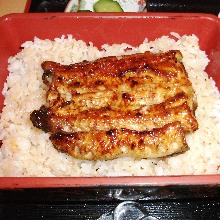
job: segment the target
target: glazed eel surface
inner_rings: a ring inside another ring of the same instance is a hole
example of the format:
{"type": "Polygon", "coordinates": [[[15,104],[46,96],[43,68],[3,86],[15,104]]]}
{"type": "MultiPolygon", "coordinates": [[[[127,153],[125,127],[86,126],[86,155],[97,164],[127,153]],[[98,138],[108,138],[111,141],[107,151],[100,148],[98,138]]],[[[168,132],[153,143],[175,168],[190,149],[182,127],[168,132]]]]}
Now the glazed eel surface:
{"type": "Polygon", "coordinates": [[[137,158],[152,158],[163,157],[187,151],[188,147],[185,139],[185,135],[193,132],[198,128],[198,124],[194,114],[196,107],[195,95],[187,73],[182,63],[182,54],[178,51],[171,50],[165,53],[154,53],[148,52],[122,56],[118,57],[114,56],[101,58],[94,61],[84,61],[79,63],[68,65],[63,65],[50,61],[46,61],[41,64],[44,71],[42,79],[48,89],[46,95],[47,105],[31,113],[30,118],[34,126],[46,132],[52,133],[50,139],[56,148],[61,151],[69,154],[75,158],[90,160],[109,160],[124,156],[129,156],[137,158]]]}

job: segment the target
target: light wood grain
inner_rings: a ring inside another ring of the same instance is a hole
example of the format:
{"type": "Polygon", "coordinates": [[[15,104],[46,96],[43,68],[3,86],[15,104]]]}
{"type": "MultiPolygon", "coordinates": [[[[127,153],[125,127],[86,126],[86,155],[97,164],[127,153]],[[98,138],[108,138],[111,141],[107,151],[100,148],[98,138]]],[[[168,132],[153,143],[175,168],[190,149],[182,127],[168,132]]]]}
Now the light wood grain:
{"type": "Polygon", "coordinates": [[[24,12],[27,1],[28,0],[0,0],[0,16],[1,16],[12,13],[22,13],[24,12]]]}

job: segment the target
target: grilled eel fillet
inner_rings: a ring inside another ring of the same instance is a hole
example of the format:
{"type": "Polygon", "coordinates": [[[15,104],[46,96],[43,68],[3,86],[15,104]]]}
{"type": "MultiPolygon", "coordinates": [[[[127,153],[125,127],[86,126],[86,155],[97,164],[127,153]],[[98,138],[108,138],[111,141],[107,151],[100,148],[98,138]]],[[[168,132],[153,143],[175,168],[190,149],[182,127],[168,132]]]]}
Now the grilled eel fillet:
{"type": "Polygon", "coordinates": [[[47,61],[41,65],[44,71],[43,78],[44,83],[49,87],[47,94],[47,101],[50,107],[55,105],[59,106],[64,102],[70,102],[74,103],[74,107],[81,111],[91,108],[97,108],[110,106],[116,110],[124,107],[128,110],[132,110],[137,109],[145,105],[157,104],[178,93],[184,91],[188,96],[188,104],[192,110],[194,107],[194,92],[191,83],[188,79],[187,73],[181,62],[182,56],[179,51],[168,51],[170,52],[159,54],[155,54],[148,52],[141,54],[127,55],[120,57],[113,57],[101,58],[93,62],[84,61],[84,62],[71,65],[61,65],[53,62],[47,61]]]}
{"type": "Polygon", "coordinates": [[[184,93],[180,93],[175,96],[166,100],[165,102],[156,105],[152,105],[145,109],[140,109],[132,111],[118,110],[113,110],[109,108],[93,109],[88,110],[80,112],[68,109],[68,105],[63,107],[59,109],[53,108],[47,108],[43,107],[39,110],[32,112],[32,120],[35,126],[47,132],[51,131],[55,133],[59,132],[68,133],[95,130],[110,130],[116,128],[120,129],[123,128],[140,131],[151,130],[154,128],[159,128],[164,126],[165,124],[170,123],[177,121],[180,121],[183,128],[186,133],[190,133],[197,129],[198,125],[196,120],[192,112],[187,104],[187,97],[184,93]]]}
{"type": "Polygon", "coordinates": [[[100,159],[112,159],[126,155],[132,156],[136,158],[153,158],[166,156],[186,151],[188,147],[185,140],[185,134],[191,133],[198,128],[198,123],[194,115],[194,111],[196,107],[193,88],[181,60],[183,55],[178,51],[169,51],[165,53],[156,54],[148,52],[118,57],[113,56],[103,58],[93,61],[84,61],[80,63],[68,65],[63,65],[49,61],[42,63],[44,73],[42,78],[48,89],[46,96],[47,106],[43,106],[38,110],[33,111],[30,117],[34,126],[52,134],[50,138],[55,147],[61,151],[67,152],[74,157],[81,159],[95,160],[100,159]]]}
{"type": "Polygon", "coordinates": [[[129,156],[137,158],[154,158],[167,156],[176,153],[180,153],[184,151],[188,150],[188,146],[185,141],[184,133],[179,121],[173,123],[167,124],[164,127],[151,130],[152,131],[146,131],[140,132],[132,130],[124,129],[115,129],[107,131],[100,130],[85,132],[79,132],[66,134],[62,133],[57,133],[53,134],[50,138],[54,145],[60,150],[67,153],[75,158],[90,160],[109,160],[114,159],[118,157],[125,156],[129,156]]]}

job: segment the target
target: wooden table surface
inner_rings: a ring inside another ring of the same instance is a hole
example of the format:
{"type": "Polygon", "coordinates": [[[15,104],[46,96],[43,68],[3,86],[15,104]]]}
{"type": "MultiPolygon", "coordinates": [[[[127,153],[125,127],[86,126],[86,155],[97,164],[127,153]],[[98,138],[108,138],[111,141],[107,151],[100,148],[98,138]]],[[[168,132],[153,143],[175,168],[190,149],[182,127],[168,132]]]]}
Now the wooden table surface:
{"type": "Polygon", "coordinates": [[[7,14],[14,13],[23,13],[25,10],[26,5],[28,0],[0,0],[0,17],[7,14]]]}

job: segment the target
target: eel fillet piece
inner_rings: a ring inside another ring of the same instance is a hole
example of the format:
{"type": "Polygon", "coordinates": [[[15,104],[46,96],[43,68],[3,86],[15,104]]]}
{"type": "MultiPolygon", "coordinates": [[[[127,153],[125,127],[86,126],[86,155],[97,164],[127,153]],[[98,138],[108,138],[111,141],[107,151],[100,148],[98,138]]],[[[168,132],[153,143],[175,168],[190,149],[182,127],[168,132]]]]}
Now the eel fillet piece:
{"type": "Polygon", "coordinates": [[[184,152],[188,150],[188,146],[185,140],[185,135],[180,123],[175,121],[174,123],[168,124],[161,128],[154,129],[150,131],[139,132],[126,129],[115,129],[107,131],[99,131],[81,132],[65,134],[61,133],[57,133],[52,135],[50,139],[56,148],[60,151],[67,153],[75,158],[89,160],[111,160],[120,157],[125,156],[129,156],[134,157],[138,159],[145,158],[157,158],[179,153],[184,152]]]}
{"type": "Polygon", "coordinates": [[[59,106],[62,102],[71,102],[81,111],[90,108],[97,108],[110,106],[119,109],[124,105],[131,110],[139,108],[145,105],[157,104],[178,93],[183,91],[188,95],[190,107],[193,108],[193,101],[194,92],[191,83],[188,79],[187,73],[181,62],[182,56],[179,51],[170,51],[170,52],[159,54],[154,54],[147,52],[140,54],[128,55],[120,57],[114,57],[102,58],[92,62],[85,61],[81,63],[70,65],[62,65],[49,61],[44,62],[42,65],[44,71],[43,78],[44,83],[49,87],[47,94],[47,101],[50,107],[55,105],[59,106]]]}
{"type": "Polygon", "coordinates": [[[46,95],[46,100],[47,104],[39,109],[32,112],[30,118],[34,126],[43,130],[43,131],[52,133],[50,139],[56,148],[71,155],[76,158],[91,160],[108,160],[123,156],[131,156],[137,158],[151,158],[162,157],[186,151],[188,147],[185,140],[185,135],[193,132],[198,128],[198,124],[194,114],[196,106],[195,94],[187,73],[182,63],[182,54],[176,50],[172,50],[165,53],[161,53],[155,54],[150,52],[140,53],[130,55],[105,57],[92,61],[84,61],[79,63],[68,65],[63,65],[50,61],[46,61],[42,63],[43,74],[42,79],[44,83],[48,88],[46,95]]]}
{"type": "Polygon", "coordinates": [[[142,131],[146,130],[150,130],[161,127],[168,123],[176,121],[180,121],[183,128],[186,133],[191,133],[197,129],[198,127],[197,121],[194,116],[192,112],[187,104],[187,97],[183,92],[169,99],[162,103],[156,105],[152,105],[148,108],[137,111],[128,111],[123,109],[119,110],[114,110],[106,108],[96,109],[92,109],[80,112],[68,109],[68,105],[58,109],[48,109],[44,107],[37,111],[34,111],[31,115],[31,119],[35,126],[47,132],[50,131],[53,133],[60,132],[74,132],[96,130],[108,130],[116,128],[120,129],[123,128],[134,130],[142,131]]]}
{"type": "Polygon", "coordinates": [[[62,103],[67,103],[70,109],[76,109],[80,112],[84,110],[93,109],[97,109],[111,106],[111,109],[120,110],[118,109],[125,108],[128,110],[135,110],[140,108],[146,105],[151,105],[160,103],[169,98],[179,93],[184,92],[188,95],[188,104],[193,111],[195,108],[193,97],[193,92],[189,84],[185,84],[185,85],[178,83],[171,87],[164,84],[164,83],[159,85],[155,84],[149,83],[147,87],[139,89],[140,88],[135,88],[122,91],[112,90],[106,90],[73,95],[68,91],[61,91],[63,92],[55,91],[50,91],[50,95],[47,98],[49,105],[53,108],[62,105],[62,103]]]}

